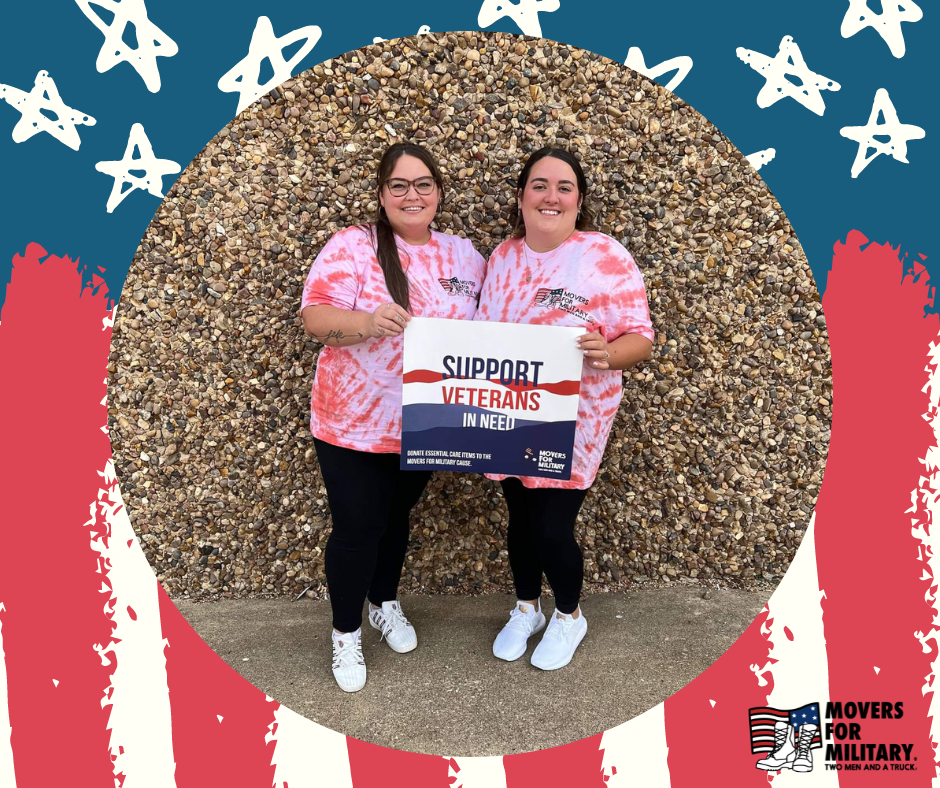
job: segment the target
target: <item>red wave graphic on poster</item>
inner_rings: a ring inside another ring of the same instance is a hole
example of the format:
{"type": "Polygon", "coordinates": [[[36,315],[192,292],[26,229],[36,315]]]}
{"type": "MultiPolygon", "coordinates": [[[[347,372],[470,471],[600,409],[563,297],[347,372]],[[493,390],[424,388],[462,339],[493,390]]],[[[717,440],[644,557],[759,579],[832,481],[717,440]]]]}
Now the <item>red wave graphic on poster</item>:
{"type": "Polygon", "coordinates": [[[449,376],[445,378],[444,373],[422,369],[420,370],[413,370],[403,375],[403,383],[431,383],[440,382],[483,381],[502,386],[507,389],[517,392],[533,391],[540,390],[561,396],[579,395],[580,389],[580,380],[574,381],[562,381],[551,383],[542,383],[537,386],[527,386],[515,383],[509,384],[502,383],[498,378],[492,379],[457,377],[449,376]]]}

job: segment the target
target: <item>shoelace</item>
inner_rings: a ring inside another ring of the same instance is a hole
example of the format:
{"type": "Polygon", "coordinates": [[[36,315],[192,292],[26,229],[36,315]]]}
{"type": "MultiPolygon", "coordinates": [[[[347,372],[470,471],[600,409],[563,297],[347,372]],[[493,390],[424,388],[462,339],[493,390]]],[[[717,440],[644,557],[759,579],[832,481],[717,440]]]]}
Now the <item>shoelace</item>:
{"type": "Polygon", "coordinates": [[[807,759],[814,732],[811,732],[807,729],[801,728],[798,744],[798,757],[801,759],[807,759]]]}
{"type": "Polygon", "coordinates": [[[357,639],[346,639],[339,641],[333,640],[333,669],[336,669],[364,664],[364,660],[361,648],[361,640],[357,639]]]}
{"type": "Polygon", "coordinates": [[[568,633],[575,623],[575,619],[571,617],[560,618],[556,615],[552,615],[552,623],[549,627],[545,635],[546,638],[550,637],[561,640],[567,639],[568,633]]]}
{"type": "Polygon", "coordinates": [[[532,615],[525,613],[517,606],[510,612],[510,621],[507,623],[506,628],[516,629],[521,631],[527,636],[531,635],[537,616],[532,615]]]}
{"type": "Polygon", "coordinates": [[[788,730],[783,730],[777,729],[775,733],[774,754],[775,754],[781,750],[784,747],[788,737],[788,730]]]}
{"type": "Polygon", "coordinates": [[[410,623],[397,605],[391,608],[391,612],[387,617],[384,609],[380,608],[373,612],[379,620],[381,627],[381,634],[380,641],[400,626],[405,627],[411,627],[410,623]]]}

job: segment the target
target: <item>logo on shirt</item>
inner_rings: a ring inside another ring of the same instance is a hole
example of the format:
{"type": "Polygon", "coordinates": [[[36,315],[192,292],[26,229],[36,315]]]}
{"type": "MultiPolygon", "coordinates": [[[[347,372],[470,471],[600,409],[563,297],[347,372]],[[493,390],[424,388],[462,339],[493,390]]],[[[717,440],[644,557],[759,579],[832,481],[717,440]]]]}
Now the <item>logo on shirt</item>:
{"type": "Polygon", "coordinates": [[[579,307],[583,305],[587,306],[589,299],[562,288],[539,288],[536,292],[533,304],[547,308],[557,308],[580,319],[590,323],[596,323],[595,317],[579,307]]]}
{"type": "Polygon", "coordinates": [[[456,297],[462,296],[467,297],[477,298],[477,290],[475,281],[469,280],[460,280],[456,277],[449,279],[442,278],[438,280],[445,292],[449,295],[456,297]]]}

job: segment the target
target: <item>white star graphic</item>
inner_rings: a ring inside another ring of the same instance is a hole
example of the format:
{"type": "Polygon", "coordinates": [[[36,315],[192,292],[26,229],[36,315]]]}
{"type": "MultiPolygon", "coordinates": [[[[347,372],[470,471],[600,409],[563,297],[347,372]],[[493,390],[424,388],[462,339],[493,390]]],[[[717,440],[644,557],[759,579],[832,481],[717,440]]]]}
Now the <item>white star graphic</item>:
{"type": "Polygon", "coordinates": [[[517,3],[512,0],[484,0],[478,15],[478,26],[486,28],[505,16],[511,17],[516,24],[525,35],[536,37],[542,36],[538,12],[555,12],[560,6],[560,0],[521,0],[517,3]]]}
{"type": "Polygon", "coordinates": [[[907,140],[925,138],[925,130],[918,126],[900,123],[894,106],[886,89],[880,88],[876,92],[868,123],[864,126],[849,126],[841,128],[840,135],[859,143],[859,148],[851,170],[851,177],[855,178],[879,155],[886,154],[903,163],[907,163],[907,140]],[[878,124],[879,113],[883,115],[886,123],[878,124]],[[887,141],[876,140],[876,136],[889,136],[887,141]],[[867,157],[867,151],[874,148],[875,152],[871,157],[867,157]]]}
{"type": "Polygon", "coordinates": [[[0,97],[21,113],[21,118],[13,130],[12,138],[15,143],[20,143],[43,131],[47,132],[67,146],[77,151],[82,144],[75,125],[95,126],[96,120],[92,117],[67,106],[62,102],[55,84],[46,71],[40,71],[36,76],[33,89],[28,93],[11,86],[0,84],[0,97]],[[55,115],[54,119],[50,118],[49,114],[55,115]]]}
{"type": "Polygon", "coordinates": [[[665,88],[673,92],[688,74],[694,64],[689,56],[678,56],[662,62],[655,66],[647,67],[641,50],[637,47],[630,47],[624,64],[652,80],[656,80],[660,76],[676,70],[671,80],[665,84],[665,88]]]}
{"type": "Polygon", "coordinates": [[[761,150],[745,157],[747,160],[755,170],[759,170],[763,165],[772,161],[776,154],[775,148],[770,148],[765,150],[761,150]]]}
{"type": "MultiPolygon", "coordinates": [[[[430,27],[427,25],[423,25],[418,29],[417,35],[425,35],[430,33],[430,27]]],[[[386,41],[386,39],[379,37],[373,37],[373,43],[375,44],[380,43],[386,41]]]]}
{"type": "Polygon", "coordinates": [[[97,71],[102,74],[121,62],[129,62],[142,78],[148,90],[153,93],[159,92],[161,85],[160,74],[156,59],[158,56],[171,57],[177,54],[178,48],[174,41],[149,20],[144,0],[93,0],[94,4],[114,14],[110,27],[105,23],[96,11],[91,8],[92,0],[75,0],[79,7],[86,16],[105,36],[96,64],[97,71]],[[138,44],[137,48],[130,47],[123,39],[128,22],[133,25],[138,44]]]}
{"type": "Polygon", "coordinates": [[[877,14],[868,7],[868,0],[849,0],[850,6],[845,15],[840,31],[843,38],[850,38],[866,27],[872,26],[887,43],[894,58],[902,58],[906,51],[901,22],[917,22],[923,17],[922,10],[911,0],[881,0],[882,14],[877,14]]]}
{"type": "Polygon", "coordinates": [[[769,107],[781,99],[789,96],[816,114],[822,116],[825,110],[825,103],[819,91],[824,90],[838,91],[841,85],[808,69],[798,46],[790,35],[782,39],[777,55],[772,59],[760,53],[739,47],[735,52],[739,58],[765,77],[766,81],[757,98],[757,104],[761,108],[769,107]],[[788,75],[799,80],[800,84],[795,84],[788,79],[788,75]]]}
{"type": "Polygon", "coordinates": [[[271,21],[265,16],[260,16],[253,32],[247,55],[219,79],[218,86],[222,92],[239,92],[239,101],[236,113],[240,113],[258,98],[291,76],[294,69],[313,48],[321,37],[321,29],[317,26],[308,26],[297,29],[279,38],[275,37],[271,21]],[[266,57],[273,68],[273,76],[263,85],[258,85],[261,64],[266,57]],[[284,61],[283,49],[302,38],[305,42],[289,61],[284,61]]]}
{"type": "Polygon", "coordinates": [[[96,164],[95,169],[112,177],[115,181],[106,207],[109,214],[123,201],[126,196],[136,189],[145,189],[151,194],[162,199],[162,176],[180,172],[180,165],[170,160],[156,159],[150,142],[141,124],[135,122],[131,129],[126,149],[121,161],[103,161],[96,164]],[[143,176],[135,175],[135,171],[145,171],[143,176]],[[135,147],[139,152],[139,157],[134,158],[135,147]]]}

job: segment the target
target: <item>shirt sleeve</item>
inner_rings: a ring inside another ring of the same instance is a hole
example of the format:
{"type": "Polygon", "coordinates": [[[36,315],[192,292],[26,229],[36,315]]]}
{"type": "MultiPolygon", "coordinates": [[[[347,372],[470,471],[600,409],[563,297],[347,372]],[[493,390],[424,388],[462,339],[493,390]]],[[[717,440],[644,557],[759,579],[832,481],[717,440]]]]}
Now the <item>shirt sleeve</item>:
{"type": "Polygon", "coordinates": [[[650,316],[647,296],[641,272],[629,252],[622,250],[622,274],[613,278],[609,292],[604,334],[607,341],[611,342],[624,334],[639,334],[654,342],[654,334],[650,316]]]}
{"type": "Polygon", "coordinates": [[[356,253],[347,236],[348,231],[334,234],[315,259],[306,280],[303,292],[301,310],[312,305],[326,305],[349,310],[354,309],[361,289],[361,276],[356,253]]]}

